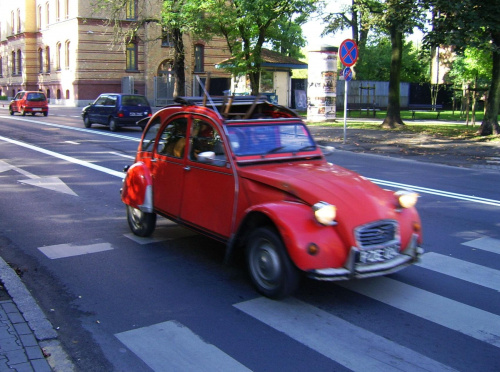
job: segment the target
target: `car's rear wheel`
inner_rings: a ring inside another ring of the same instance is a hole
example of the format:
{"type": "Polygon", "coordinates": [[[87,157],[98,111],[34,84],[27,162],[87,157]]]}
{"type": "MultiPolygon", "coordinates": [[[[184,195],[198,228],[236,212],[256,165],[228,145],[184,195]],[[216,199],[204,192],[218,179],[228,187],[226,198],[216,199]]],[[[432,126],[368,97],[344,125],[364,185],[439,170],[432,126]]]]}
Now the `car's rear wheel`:
{"type": "Polygon", "coordinates": [[[156,214],[144,212],[136,208],[126,205],[127,213],[127,220],[130,228],[133,233],[138,236],[142,237],[146,237],[151,235],[155,229],[156,225],[156,214]]]}
{"type": "Polygon", "coordinates": [[[90,120],[88,115],[86,114],[85,114],[83,119],[84,123],[84,126],[87,128],[91,128],[92,124],[90,120]]]}
{"type": "Polygon", "coordinates": [[[286,297],[295,291],[299,284],[300,276],[299,271],[292,262],[289,257],[278,233],[273,229],[266,227],[257,228],[248,238],[246,250],[246,254],[248,269],[252,282],[260,293],[268,297],[276,299],[286,297]]]}
{"type": "Polygon", "coordinates": [[[21,115],[24,116],[26,115],[25,108],[21,108],[21,115]]]}
{"type": "Polygon", "coordinates": [[[109,121],[109,127],[112,132],[116,132],[118,129],[118,127],[115,119],[114,118],[110,118],[109,121]]]}

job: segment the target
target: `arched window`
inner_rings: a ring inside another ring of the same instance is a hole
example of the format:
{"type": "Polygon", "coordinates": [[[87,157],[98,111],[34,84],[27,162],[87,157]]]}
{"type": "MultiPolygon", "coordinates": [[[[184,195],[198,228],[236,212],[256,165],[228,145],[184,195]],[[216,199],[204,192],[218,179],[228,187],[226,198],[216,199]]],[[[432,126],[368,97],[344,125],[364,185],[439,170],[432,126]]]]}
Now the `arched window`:
{"type": "Polygon", "coordinates": [[[21,33],[21,13],[20,9],[17,9],[17,32],[20,33],[21,33]]]}
{"type": "Polygon", "coordinates": [[[37,9],[37,26],[38,30],[41,30],[42,26],[42,7],[40,4],[37,9]]]}
{"type": "Polygon", "coordinates": [[[68,39],[65,43],[65,68],[68,69],[69,69],[70,65],[70,42],[68,39]]]}
{"type": "Polygon", "coordinates": [[[44,68],[43,48],[39,48],[38,51],[38,57],[39,73],[43,73],[44,69],[43,66],[44,68]]]}
{"type": "Polygon", "coordinates": [[[48,25],[50,21],[49,4],[49,3],[48,1],[45,5],[45,24],[48,25]]]}
{"type": "Polygon", "coordinates": [[[12,75],[16,75],[16,55],[15,51],[12,51],[11,55],[12,61],[12,72],[11,70],[12,75]]]}
{"type": "Polygon", "coordinates": [[[61,69],[61,51],[62,47],[60,42],[59,41],[56,45],[56,71],[60,71],[61,69]]]}
{"type": "Polygon", "coordinates": [[[194,72],[204,72],[204,46],[200,44],[196,44],[194,50],[194,55],[195,61],[194,72]]]}
{"type": "Polygon", "coordinates": [[[129,71],[137,71],[138,69],[137,54],[138,56],[138,48],[137,43],[134,41],[127,44],[126,53],[126,70],[129,71]]]}
{"type": "Polygon", "coordinates": [[[60,20],[60,14],[61,16],[60,7],[60,0],[56,0],[55,7],[56,5],[56,22],[59,22],[60,20]]]}
{"type": "Polygon", "coordinates": [[[69,17],[69,2],[71,1],[67,0],[65,2],[65,19],[68,19],[69,17]]]}
{"type": "Polygon", "coordinates": [[[50,52],[50,48],[48,45],[45,49],[45,72],[50,73],[51,69],[50,52]]]}
{"type": "Polygon", "coordinates": [[[11,11],[11,34],[13,35],[15,31],[15,18],[14,11],[11,11]]]}
{"type": "Polygon", "coordinates": [[[17,52],[17,71],[18,75],[21,75],[22,73],[22,51],[19,49],[17,52]]]}
{"type": "Polygon", "coordinates": [[[65,98],[68,99],[70,99],[70,91],[68,90],[66,90],[65,98]]]}
{"type": "Polygon", "coordinates": [[[3,77],[3,59],[0,55],[0,77],[3,77]]]}
{"type": "Polygon", "coordinates": [[[57,89],[56,96],[56,97],[59,101],[62,97],[62,94],[60,89],[57,89]]]}

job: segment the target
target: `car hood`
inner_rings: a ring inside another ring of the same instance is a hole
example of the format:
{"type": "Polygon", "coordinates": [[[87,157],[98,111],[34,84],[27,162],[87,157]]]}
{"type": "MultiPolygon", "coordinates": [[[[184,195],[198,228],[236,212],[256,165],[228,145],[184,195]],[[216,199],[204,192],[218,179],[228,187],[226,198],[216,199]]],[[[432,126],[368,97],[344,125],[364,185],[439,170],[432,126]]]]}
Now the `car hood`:
{"type": "Polygon", "coordinates": [[[242,169],[240,173],[245,183],[253,185],[246,188],[249,198],[254,199],[253,202],[258,202],[259,196],[269,194],[269,188],[278,189],[284,193],[310,205],[323,201],[337,206],[339,218],[348,218],[356,225],[379,219],[396,218],[396,201],[393,193],[382,189],[367,179],[354,172],[339,166],[324,162],[313,162],[309,161],[267,165],[242,169]]]}

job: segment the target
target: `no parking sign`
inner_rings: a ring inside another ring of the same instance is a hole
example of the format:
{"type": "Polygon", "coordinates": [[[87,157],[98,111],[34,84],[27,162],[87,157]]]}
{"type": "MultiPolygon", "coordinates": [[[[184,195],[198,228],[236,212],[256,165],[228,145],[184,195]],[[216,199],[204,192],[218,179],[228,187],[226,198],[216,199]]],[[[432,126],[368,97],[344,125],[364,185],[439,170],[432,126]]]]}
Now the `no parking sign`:
{"type": "Polygon", "coordinates": [[[339,51],[340,60],[344,66],[349,67],[355,64],[358,58],[358,49],[357,45],[355,41],[351,39],[345,39],[340,46],[339,51]]]}

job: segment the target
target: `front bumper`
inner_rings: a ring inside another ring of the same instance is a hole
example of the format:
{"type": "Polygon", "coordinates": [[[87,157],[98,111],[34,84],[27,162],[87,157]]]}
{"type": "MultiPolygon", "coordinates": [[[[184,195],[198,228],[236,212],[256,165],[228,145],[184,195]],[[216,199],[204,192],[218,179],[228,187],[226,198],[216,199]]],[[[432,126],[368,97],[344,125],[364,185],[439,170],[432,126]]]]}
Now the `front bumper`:
{"type": "Polygon", "coordinates": [[[390,274],[398,271],[406,267],[419,261],[419,258],[424,252],[422,248],[418,246],[418,236],[414,234],[405,250],[397,256],[389,260],[381,262],[369,264],[361,264],[356,262],[356,258],[359,256],[360,248],[352,247],[349,257],[345,266],[341,268],[331,268],[312,270],[307,272],[308,276],[314,279],[328,281],[347,280],[357,278],[365,278],[390,274]]]}

